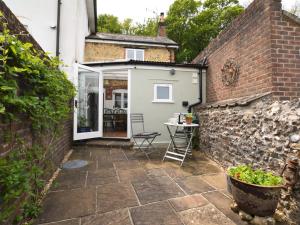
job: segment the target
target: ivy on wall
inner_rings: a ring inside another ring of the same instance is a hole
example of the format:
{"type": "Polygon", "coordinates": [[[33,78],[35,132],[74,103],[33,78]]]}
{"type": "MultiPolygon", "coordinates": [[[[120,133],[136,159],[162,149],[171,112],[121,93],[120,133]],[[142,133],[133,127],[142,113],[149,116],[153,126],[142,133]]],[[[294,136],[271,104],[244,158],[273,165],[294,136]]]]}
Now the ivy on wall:
{"type": "MultiPolygon", "coordinates": [[[[43,52],[35,50],[31,43],[23,43],[18,39],[18,35],[13,34],[5,27],[6,20],[0,12],[0,20],[3,30],[0,34],[0,117],[3,123],[15,122],[24,118],[31,122],[34,133],[38,134],[46,131],[52,133],[57,130],[62,121],[68,118],[70,114],[70,102],[75,93],[75,89],[73,85],[67,78],[66,74],[59,69],[60,63],[58,59],[50,57],[43,52]]],[[[0,158],[0,225],[13,215],[16,222],[36,217],[39,211],[38,202],[39,195],[44,184],[42,178],[47,169],[45,159],[45,149],[41,146],[26,147],[24,144],[20,144],[18,148],[13,150],[9,155],[4,158],[0,158]],[[19,212],[15,211],[20,208],[19,212]]]]}

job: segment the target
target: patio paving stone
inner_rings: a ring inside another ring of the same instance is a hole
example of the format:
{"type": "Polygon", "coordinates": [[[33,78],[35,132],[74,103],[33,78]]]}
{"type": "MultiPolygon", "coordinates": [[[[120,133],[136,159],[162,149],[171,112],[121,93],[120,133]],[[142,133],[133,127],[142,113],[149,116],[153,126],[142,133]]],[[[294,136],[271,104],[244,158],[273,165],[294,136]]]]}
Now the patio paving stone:
{"type": "Polygon", "coordinates": [[[164,170],[160,168],[153,168],[155,169],[151,169],[147,170],[147,175],[150,177],[165,176],[167,176],[168,175],[165,170],[164,170]]]}
{"type": "Polygon", "coordinates": [[[75,170],[62,170],[55,181],[54,180],[54,184],[51,188],[51,190],[65,190],[70,189],[83,188],[85,185],[87,173],[86,171],[81,171],[77,169],[73,169],[75,170]]]}
{"type": "Polygon", "coordinates": [[[184,194],[176,184],[173,180],[166,176],[161,176],[163,177],[157,177],[149,178],[146,180],[142,182],[134,182],[132,183],[138,197],[141,204],[145,204],[160,201],[166,200],[170,198],[181,197],[179,196],[184,196],[184,194]]]}
{"type": "Polygon", "coordinates": [[[141,181],[141,182],[146,180],[147,178],[147,174],[145,170],[140,168],[135,168],[137,169],[120,170],[117,171],[120,181],[121,182],[130,182],[141,181]]]}
{"type": "Polygon", "coordinates": [[[106,213],[102,214],[97,214],[83,218],[81,222],[81,225],[132,225],[132,224],[129,217],[129,213],[128,209],[121,209],[123,210],[119,210],[106,213]]]}
{"type": "Polygon", "coordinates": [[[187,177],[179,178],[175,179],[175,180],[184,191],[189,194],[193,194],[206,192],[215,190],[215,189],[205,182],[198,176],[189,176],[191,177],[187,177]]]}
{"type": "Polygon", "coordinates": [[[90,188],[88,189],[78,189],[65,191],[53,192],[48,193],[43,203],[43,211],[38,220],[41,223],[45,223],[53,221],[59,221],[67,219],[80,217],[89,215],[95,212],[96,200],[95,195],[96,197],[96,192],[95,188],[90,188]]]}
{"type": "Polygon", "coordinates": [[[234,213],[228,206],[232,203],[232,200],[223,194],[217,191],[215,192],[205,193],[202,195],[218,209],[229,218],[237,224],[244,224],[246,225],[248,223],[241,221],[241,220],[238,214],[234,213]]]}
{"type": "Polygon", "coordinates": [[[179,218],[174,212],[168,202],[157,202],[159,203],[155,203],[144,206],[133,208],[130,209],[131,216],[134,224],[137,225],[183,225],[183,224],[179,218]]]}
{"type": "Polygon", "coordinates": [[[66,220],[57,222],[45,223],[39,225],[80,225],[80,220],[78,219],[69,219],[71,220],[66,220]]]}
{"type": "Polygon", "coordinates": [[[128,184],[120,183],[117,183],[113,184],[109,184],[97,187],[97,211],[102,213],[116,210],[124,208],[136,206],[138,205],[138,201],[134,192],[132,185],[128,184]]]}
{"type": "Polygon", "coordinates": [[[180,167],[177,162],[169,161],[162,162],[164,151],[156,152],[148,158],[142,153],[133,154],[134,151],[107,147],[106,148],[77,146],[71,155],[71,159],[82,159],[91,162],[86,168],[67,170],[62,170],[50,191],[43,202],[43,211],[34,224],[47,225],[148,225],[217,225],[245,224],[230,208],[231,199],[229,194],[226,190],[226,181],[224,172],[216,163],[205,157],[202,152],[197,152],[180,167]]]}
{"type": "Polygon", "coordinates": [[[88,173],[87,180],[87,185],[101,185],[113,183],[117,183],[118,181],[117,175],[116,172],[114,168],[110,168],[106,169],[101,169],[93,171],[89,171],[88,173]]]}
{"type": "Polygon", "coordinates": [[[203,175],[200,177],[212,186],[218,189],[225,189],[227,188],[227,184],[226,175],[224,173],[221,173],[217,174],[207,175],[203,175]]]}
{"type": "Polygon", "coordinates": [[[105,160],[101,161],[103,160],[98,160],[97,170],[98,169],[105,169],[114,168],[113,162],[108,160],[105,160]]]}
{"type": "Polygon", "coordinates": [[[208,204],[209,203],[202,195],[198,194],[194,195],[188,196],[186,196],[169,200],[170,203],[177,212],[183,211],[188,209],[200,207],[208,204]]]}
{"type": "Polygon", "coordinates": [[[234,223],[211,204],[209,204],[202,207],[201,207],[180,212],[180,216],[185,225],[232,225],[236,224],[234,223]]]}
{"type": "Polygon", "coordinates": [[[117,170],[122,170],[135,169],[142,168],[142,164],[137,160],[133,160],[129,161],[126,161],[114,162],[114,164],[117,170]]]}

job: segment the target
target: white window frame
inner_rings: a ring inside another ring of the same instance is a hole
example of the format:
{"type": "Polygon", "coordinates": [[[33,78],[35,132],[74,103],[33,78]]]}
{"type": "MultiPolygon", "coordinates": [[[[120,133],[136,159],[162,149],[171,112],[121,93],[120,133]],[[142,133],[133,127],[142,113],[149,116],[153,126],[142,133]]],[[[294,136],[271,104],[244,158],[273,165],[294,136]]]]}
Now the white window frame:
{"type": "Polygon", "coordinates": [[[128,109],[124,107],[125,103],[124,93],[125,94],[127,94],[127,108],[128,106],[128,91],[125,89],[116,89],[112,91],[112,95],[113,105],[115,105],[115,94],[121,94],[121,109],[123,109],[127,110],[128,109]]]}
{"type": "Polygon", "coordinates": [[[137,60],[144,61],[144,49],[138,49],[130,48],[126,48],[126,60],[130,60],[128,57],[128,52],[129,50],[133,50],[134,54],[134,59],[132,60],[137,60]],[[141,51],[143,54],[143,55],[142,59],[137,59],[137,51],[141,51]]]}
{"type": "Polygon", "coordinates": [[[156,103],[174,103],[173,98],[173,85],[171,84],[154,84],[154,98],[153,102],[156,103]],[[160,87],[168,87],[169,89],[169,99],[158,99],[157,96],[157,88],[160,87]]]}

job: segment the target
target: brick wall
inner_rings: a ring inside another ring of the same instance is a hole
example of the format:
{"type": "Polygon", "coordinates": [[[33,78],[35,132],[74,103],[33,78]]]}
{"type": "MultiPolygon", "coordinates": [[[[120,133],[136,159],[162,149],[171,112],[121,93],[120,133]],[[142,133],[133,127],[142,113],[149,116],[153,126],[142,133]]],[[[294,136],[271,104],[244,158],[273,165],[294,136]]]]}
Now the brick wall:
{"type": "Polygon", "coordinates": [[[300,67],[299,55],[300,27],[299,22],[292,18],[286,16],[281,9],[281,0],[255,0],[227,29],[220,33],[218,37],[211,42],[208,47],[197,56],[193,62],[196,63],[207,56],[209,66],[207,80],[207,102],[213,102],[236,98],[261,93],[272,91],[274,98],[281,100],[286,100],[299,97],[300,93],[299,89],[300,85],[300,81],[298,76],[300,67]],[[235,85],[231,86],[225,86],[222,81],[221,71],[226,61],[230,58],[234,58],[240,67],[239,79],[235,85]]]}
{"type": "Polygon", "coordinates": [[[274,95],[277,99],[284,100],[289,100],[293,99],[300,98],[300,19],[289,13],[284,11],[279,10],[272,13],[272,18],[273,18],[271,22],[272,26],[271,45],[272,69],[272,83],[274,95]]]}
{"type": "MultiPolygon", "coordinates": [[[[134,48],[134,46],[129,46],[113,44],[101,43],[86,42],[85,47],[85,55],[84,59],[86,62],[105,61],[112,61],[116,60],[125,59],[126,55],[126,48],[134,48]]],[[[175,53],[173,49],[162,48],[152,47],[146,47],[145,45],[145,49],[144,56],[145,61],[153,61],[174,62],[175,60],[175,53]]]]}

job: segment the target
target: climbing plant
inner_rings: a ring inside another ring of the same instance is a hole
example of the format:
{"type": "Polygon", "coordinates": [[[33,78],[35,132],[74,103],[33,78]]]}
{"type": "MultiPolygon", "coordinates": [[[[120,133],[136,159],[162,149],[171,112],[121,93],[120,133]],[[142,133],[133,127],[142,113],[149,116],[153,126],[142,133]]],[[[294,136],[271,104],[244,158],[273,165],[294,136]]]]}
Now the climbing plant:
{"type": "MultiPolygon", "coordinates": [[[[13,34],[7,29],[6,22],[0,11],[0,21],[2,30],[0,33],[0,123],[20,122],[25,119],[32,124],[32,129],[35,134],[45,133],[45,131],[55,132],[63,120],[67,119],[70,113],[70,102],[75,93],[75,88],[67,78],[66,74],[59,68],[60,64],[59,59],[51,57],[41,51],[36,50],[31,43],[25,43],[19,40],[19,35],[13,34]]],[[[45,159],[45,149],[41,146],[28,146],[24,143],[20,143],[5,157],[0,158],[0,225],[13,215],[17,223],[36,217],[39,212],[39,200],[41,191],[44,185],[43,179],[44,175],[47,170],[47,163],[45,159]]],[[[9,142],[12,138],[7,138],[9,142]]],[[[7,134],[8,137],[12,136],[7,134]]]]}

